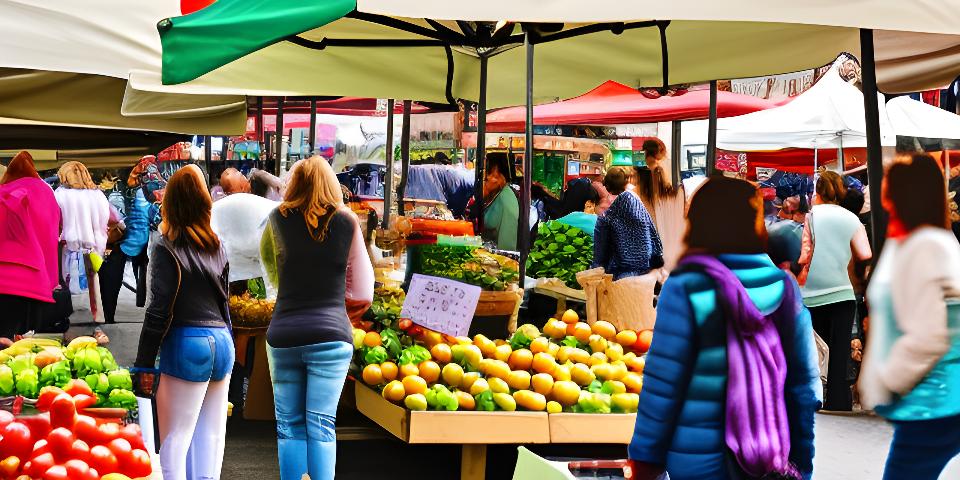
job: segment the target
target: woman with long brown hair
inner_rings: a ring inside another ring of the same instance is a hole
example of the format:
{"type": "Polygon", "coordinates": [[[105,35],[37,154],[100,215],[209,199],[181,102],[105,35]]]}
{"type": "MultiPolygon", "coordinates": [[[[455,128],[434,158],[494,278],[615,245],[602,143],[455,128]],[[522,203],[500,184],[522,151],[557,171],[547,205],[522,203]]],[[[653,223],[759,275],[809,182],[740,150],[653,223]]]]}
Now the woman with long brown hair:
{"type": "Polygon", "coordinates": [[[890,214],[887,239],[868,288],[871,318],[868,345],[859,387],[866,405],[894,424],[894,432],[883,479],[935,480],[940,476],[947,463],[960,452],[960,246],[949,228],[947,197],[942,168],[928,154],[917,154],[908,162],[896,163],[889,169],[883,183],[883,206],[890,214]]]}
{"type": "Polygon", "coordinates": [[[267,335],[267,350],[274,393],[281,480],[298,480],[306,473],[314,480],[334,479],[336,458],[336,410],[353,351],[351,326],[347,311],[364,311],[373,299],[373,269],[367,253],[357,215],[344,207],[340,186],[329,163],[321,157],[315,156],[294,165],[283,201],[270,215],[261,242],[261,254],[268,278],[278,289],[276,305],[267,335]]]}
{"type": "Polygon", "coordinates": [[[183,480],[190,478],[219,479],[224,447],[229,379],[234,360],[234,350],[227,303],[228,263],[219,239],[210,226],[212,200],[206,188],[203,174],[196,165],[187,165],[170,177],[162,203],[161,237],[151,256],[151,299],[146,311],[136,362],[140,388],[151,395],[158,353],[160,378],[156,393],[157,416],[161,441],[160,458],[164,479],[183,480]]]}

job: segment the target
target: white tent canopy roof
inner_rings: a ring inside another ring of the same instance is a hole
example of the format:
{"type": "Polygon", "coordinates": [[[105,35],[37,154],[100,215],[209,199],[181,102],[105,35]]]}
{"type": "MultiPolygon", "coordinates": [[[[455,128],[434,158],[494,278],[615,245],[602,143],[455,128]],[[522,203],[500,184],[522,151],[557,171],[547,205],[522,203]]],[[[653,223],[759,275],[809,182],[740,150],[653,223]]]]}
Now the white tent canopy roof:
{"type": "MultiPolygon", "coordinates": [[[[834,68],[807,91],[783,106],[736,117],[718,119],[717,148],[733,151],[767,151],[788,148],[815,148],[866,147],[865,115],[863,105],[863,95],[860,90],[844,81],[834,68]]],[[[960,138],[960,116],[906,97],[898,97],[885,104],[881,94],[878,99],[880,111],[881,145],[896,146],[896,135],[956,139],[960,138]]]]}

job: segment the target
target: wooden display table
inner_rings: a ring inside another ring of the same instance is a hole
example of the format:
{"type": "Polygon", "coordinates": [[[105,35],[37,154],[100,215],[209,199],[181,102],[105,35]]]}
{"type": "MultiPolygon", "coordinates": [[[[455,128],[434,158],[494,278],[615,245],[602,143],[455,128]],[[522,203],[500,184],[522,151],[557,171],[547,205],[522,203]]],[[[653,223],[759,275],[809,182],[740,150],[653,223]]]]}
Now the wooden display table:
{"type": "Polygon", "coordinates": [[[374,390],[360,382],[355,382],[357,409],[366,416],[402,441],[413,444],[462,444],[461,471],[461,480],[481,480],[485,479],[487,444],[546,444],[551,443],[574,444],[629,444],[636,420],[636,414],[574,414],[570,413],[549,415],[544,412],[488,412],[466,411],[443,412],[437,411],[411,411],[387,401],[374,390]]]}

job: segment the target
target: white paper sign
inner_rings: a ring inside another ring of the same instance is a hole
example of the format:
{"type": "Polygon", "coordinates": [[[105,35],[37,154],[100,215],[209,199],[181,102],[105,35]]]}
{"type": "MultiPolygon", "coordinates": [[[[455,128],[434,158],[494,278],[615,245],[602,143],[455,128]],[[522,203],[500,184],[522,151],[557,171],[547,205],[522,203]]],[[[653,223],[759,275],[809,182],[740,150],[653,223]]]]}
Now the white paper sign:
{"type": "Polygon", "coordinates": [[[410,319],[415,323],[429,329],[453,336],[467,336],[481,293],[481,288],[452,280],[414,273],[401,312],[401,317],[410,319]]]}

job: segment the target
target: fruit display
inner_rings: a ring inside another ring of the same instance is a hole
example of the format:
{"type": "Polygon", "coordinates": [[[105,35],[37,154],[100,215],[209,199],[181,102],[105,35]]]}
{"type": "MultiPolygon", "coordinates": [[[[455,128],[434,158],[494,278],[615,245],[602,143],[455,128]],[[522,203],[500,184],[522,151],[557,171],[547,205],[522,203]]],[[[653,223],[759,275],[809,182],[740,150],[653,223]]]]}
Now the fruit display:
{"type": "Polygon", "coordinates": [[[131,390],[133,386],[129,371],[119,367],[108,349],[98,346],[96,339],[89,337],[78,337],[64,347],[56,340],[33,338],[21,339],[0,353],[0,398],[16,395],[36,400],[46,387],[64,388],[78,379],[88,387],[95,406],[131,409],[136,408],[136,398],[131,390]]]}
{"type": "Polygon", "coordinates": [[[234,295],[230,296],[228,301],[231,320],[234,326],[238,326],[250,328],[263,327],[268,325],[272,317],[275,304],[276,301],[258,298],[246,292],[241,295],[234,295]]]}
{"type": "Polygon", "coordinates": [[[435,244],[421,246],[421,259],[418,272],[427,275],[446,278],[481,287],[485,291],[503,291],[508,290],[519,280],[519,265],[517,261],[505,256],[491,253],[482,248],[468,246],[435,244]]]}
{"type": "Polygon", "coordinates": [[[375,289],[374,294],[374,298],[370,308],[364,316],[364,321],[376,322],[381,324],[386,327],[394,327],[398,323],[406,294],[402,289],[393,287],[380,287],[375,289]]]}
{"type": "Polygon", "coordinates": [[[150,456],[145,449],[139,426],[134,424],[124,426],[95,419],[80,413],[95,401],[94,394],[84,381],[73,379],[65,384],[63,389],[48,386],[42,389],[37,405],[40,415],[17,417],[7,411],[0,411],[0,478],[23,480],[37,479],[50,480],[121,480],[149,477],[153,470],[150,456]]]}
{"type": "Polygon", "coordinates": [[[580,229],[557,221],[550,221],[540,225],[538,229],[538,235],[529,255],[527,263],[527,275],[536,278],[556,278],[564,282],[567,287],[581,289],[576,278],[577,273],[588,269],[593,259],[593,251],[594,243],[592,237],[580,229]]]}
{"type": "Polygon", "coordinates": [[[523,325],[508,339],[490,339],[480,334],[473,338],[448,336],[429,331],[422,332],[415,338],[406,333],[388,329],[377,332],[354,329],[355,363],[363,382],[381,392],[383,398],[412,410],[543,411],[550,413],[636,413],[642,387],[646,353],[652,339],[652,331],[618,330],[611,324],[602,320],[590,325],[581,321],[575,311],[567,310],[561,318],[549,320],[541,331],[534,325],[523,325]]]}

